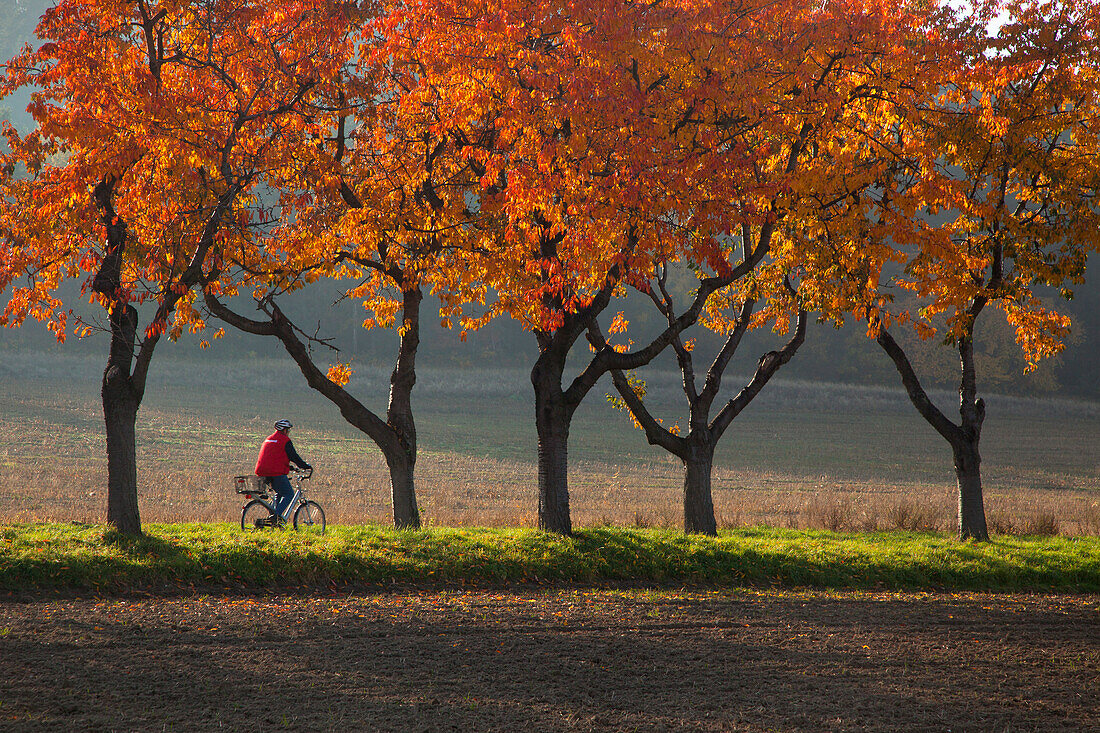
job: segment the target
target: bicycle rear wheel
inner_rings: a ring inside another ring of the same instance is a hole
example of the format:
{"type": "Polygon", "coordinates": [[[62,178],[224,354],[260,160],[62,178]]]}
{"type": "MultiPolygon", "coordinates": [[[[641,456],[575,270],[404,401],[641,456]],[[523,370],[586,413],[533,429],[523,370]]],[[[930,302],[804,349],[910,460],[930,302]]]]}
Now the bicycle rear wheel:
{"type": "Polygon", "coordinates": [[[273,515],[269,506],[264,502],[258,499],[254,499],[245,505],[242,511],[241,520],[241,527],[243,531],[258,531],[271,528],[273,515]]]}
{"type": "Polygon", "coordinates": [[[295,530],[319,534],[324,534],[326,527],[326,521],[324,512],[320,505],[310,499],[299,505],[294,514],[293,519],[293,526],[295,530]]]}

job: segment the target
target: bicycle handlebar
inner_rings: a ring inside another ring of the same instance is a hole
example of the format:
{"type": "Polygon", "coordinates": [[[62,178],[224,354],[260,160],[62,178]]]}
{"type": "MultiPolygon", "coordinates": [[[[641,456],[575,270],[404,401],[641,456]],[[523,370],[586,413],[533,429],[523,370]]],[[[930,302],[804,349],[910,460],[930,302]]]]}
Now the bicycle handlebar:
{"type": "Polygon", "coordinates": [[[305,479],[309,479],[313,474],[314,469],[311,467],[304,469],[300,468],[296,466],[291,466],[289,471],[299,474],[301,478],[305,479]]]}

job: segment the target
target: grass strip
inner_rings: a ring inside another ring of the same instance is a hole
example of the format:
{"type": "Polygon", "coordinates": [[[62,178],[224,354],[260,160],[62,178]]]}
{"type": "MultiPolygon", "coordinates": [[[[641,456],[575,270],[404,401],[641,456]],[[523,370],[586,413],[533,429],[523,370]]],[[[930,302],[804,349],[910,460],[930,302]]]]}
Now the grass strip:
{"type": "Polygon", "coordinates": [[[497,586],[511,583],[696,585],[856,589],[1029,591],[1100,593],[1100,537],[1003,537],[988,543],[963,543],[940,533],[846,533],[759,528],[723,532],[719,537],[688,536],[673,530],[606,527],[582,529],[569,538],[528,529],[448,528],[401,531],[379,526],[333,526],[325,536],[308,536],[289,531],[244,534],[231,524],[183,524],[147,525],[141,538],[125,537],[101,525],[27,524],[0,526],[0,592],[66,591],[111,594],[137,591],[210,590],[254,591],[400,584],[497,586]]]}

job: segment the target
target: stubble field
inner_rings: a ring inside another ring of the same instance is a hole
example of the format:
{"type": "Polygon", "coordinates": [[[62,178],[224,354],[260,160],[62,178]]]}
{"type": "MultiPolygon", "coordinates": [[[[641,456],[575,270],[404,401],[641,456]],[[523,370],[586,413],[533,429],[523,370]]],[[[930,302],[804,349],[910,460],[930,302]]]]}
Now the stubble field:
{"type": "MultiPolygon", "coordinates": [[[[768,389],[731,427],[720,446],[715,471],[715,504],[720,526],[812,527],[847,530],[885,529],[950,530],[954,527],[954,479],[947,445],[918,417],[899,392],[885,389],[781,382],[768,389]]],[[[138,421],[139,494],[143,521],[232,521],[239,509],[230,476],[251,471],[258,445],[279,416],[293,419],[295,446],[318,470],[310,490],[335,523],[390,522],[388,475],[380,453],[367,438],[347,425],[331,405],[307,388],[289,364],[273,359],[212,364],[164,360],[153,374],[138,421]]],[[[414,403],[419,429],[418,497],[424,520],[431,525],[532,526],[535,521],[535,437],[530,386],[522,370],[421,371],[414,403]]],[[[93,358],[31,353],[5,357],[0,399],[0,521],[101,521],[105,514],[105,456],[98,391],[99,361],[93,358]]],[[[995,532],[1100,534],[1100,404],[1068,400],[1015,400],[993,396],[982,442],[988,517],[995,532]]],[[[571,437],[571,504],[575,524],[680,526],[681,467],[608,406],[598,387],[577,415],[571,437]]],[[[383,411],[388,387],[386,370],[360,368],[350,386],[369,407],[383,411]]],[[[650,394],[672,424],[679,416],[675,375],[650,377],[650,394]]],[[[956,397],[936,395],[946,412],[956,397]]]]}

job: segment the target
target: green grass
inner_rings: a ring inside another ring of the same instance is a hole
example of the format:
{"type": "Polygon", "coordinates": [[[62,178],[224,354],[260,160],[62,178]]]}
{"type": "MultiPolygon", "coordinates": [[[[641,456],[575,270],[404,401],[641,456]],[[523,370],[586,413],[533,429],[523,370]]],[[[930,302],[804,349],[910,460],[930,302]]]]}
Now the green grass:
{"type": "Polygon", "coordinates": [[[107,594],[136,591],[185,591],[189,589],[241,591],[369,587],[397,583],[432,586],[494,586],[512,583],[594,584],[685,584],[856,589],[1100,592],[1100,538],[1002,538],[986,544],[960,543],[942,533],[840,533],[762,528],[725,532],[717,538],[690,536],[671,530],[606,527],[582,529],[569,539],[528,529],[436,528],[401,532],[378,526],[341,526],[318,538],[287,531],[246,535],[230,524],[149,525],[143,538],[127,538],[99,525],[29,524],[0,526],[0,590],[19,593],[70,592],[107,594]]]}

